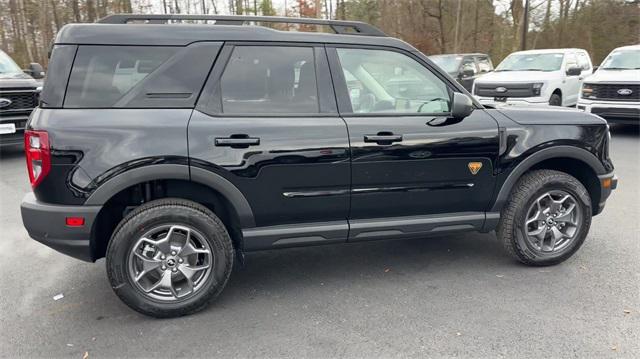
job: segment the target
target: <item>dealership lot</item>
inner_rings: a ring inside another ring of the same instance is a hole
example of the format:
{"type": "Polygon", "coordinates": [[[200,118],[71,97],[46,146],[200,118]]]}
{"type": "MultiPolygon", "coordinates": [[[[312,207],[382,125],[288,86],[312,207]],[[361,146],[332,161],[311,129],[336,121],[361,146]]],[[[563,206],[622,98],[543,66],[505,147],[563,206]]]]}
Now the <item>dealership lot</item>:
{"type": "Polygon", "coordinates": [[[82,357],[86,351],[92,357],[234,357],[379,357],[517,357],[638,357],[640,350],[640,137],[636,127],[614,127],[611,153],[620,181],[603,214],[595,218],[585,246],[571,259],[556,267],[536,268],[522,266],[503,253],[493,234],[471,234],[404,241],[388,241],[283,250],[248,254],[246,267],[235,270],[225,291],[214,305],[195,315],[171,320],[150,319],[134,312],[119,301],[109,286],[102,259],[96,264],[83,263],[30,240],[21,225],[19,203],[29,188],[21,149],[5,149],[0,156],[0,316],[2,357],[82,357]]]}

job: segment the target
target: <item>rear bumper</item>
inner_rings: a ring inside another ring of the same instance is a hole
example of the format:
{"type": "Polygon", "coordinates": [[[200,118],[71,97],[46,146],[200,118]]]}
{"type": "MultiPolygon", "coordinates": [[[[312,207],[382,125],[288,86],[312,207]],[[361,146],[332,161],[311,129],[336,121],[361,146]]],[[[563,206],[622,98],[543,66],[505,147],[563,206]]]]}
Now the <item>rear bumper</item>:
{"type": "Polygon", "coordinates": [[[598,176],[600,181],[601,189],[601,193],[600,202],[595,210],[594,215],[600,214],[603,210],[605,206],[607,198],[611,195],[612,191],[616,189],[618,184],[618,179],[616,175],[612,172],[607,174],[598,176]]]}
{"type": "Polygon", "coordinates": [[[30,237],[37,241],[50,247],[62,253],[84,261],[94,262],[91,247],[91,238],[92,228],[101,206],[76,206],[54,205],[38,202],[33,193],[28,193],[24,198],[21,204],[21,214],[23,223],[30,237]],[[84,225],[80,227],[71,227],[66,225],[66,217],[84,217],[84,225]]]}

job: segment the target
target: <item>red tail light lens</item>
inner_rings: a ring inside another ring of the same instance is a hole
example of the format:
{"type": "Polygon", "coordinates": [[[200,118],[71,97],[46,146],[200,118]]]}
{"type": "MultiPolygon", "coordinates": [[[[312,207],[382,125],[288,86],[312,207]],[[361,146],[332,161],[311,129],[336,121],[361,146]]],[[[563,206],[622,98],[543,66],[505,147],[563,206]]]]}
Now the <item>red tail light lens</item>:
{"type": "Polygon", "coordinates": [[[47,175],[49,173],[51,164],[50,161],[50,151],[48,135],[46,131],[39,131],[27,130],[25,133],[25,149],[27,165],[27,170],[32,188],[36,188],[47,175]]]}

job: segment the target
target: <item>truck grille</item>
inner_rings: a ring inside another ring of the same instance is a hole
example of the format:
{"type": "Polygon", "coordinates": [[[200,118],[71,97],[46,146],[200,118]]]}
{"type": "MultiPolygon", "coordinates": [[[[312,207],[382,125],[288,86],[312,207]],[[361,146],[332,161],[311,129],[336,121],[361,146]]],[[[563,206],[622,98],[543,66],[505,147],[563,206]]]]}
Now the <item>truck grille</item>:
{"type": "Polygon", "coordinates": [[[591,99],[597,99],[617,101],[623,101],[636,102],[640,101],[640,84],[589,84],[593,90],[592,94],[586,98],[591,99]],[[622,90],[628,90],[633,91],[629,94],[625,95],[618,93],[622,90]]]}
{"type": "Polygon", "coordinates": [[[12,102],[9,106],[0,108],[0,116],[5,113],[23,110],[31,110],[38,105],[38,93],[33,89],[18,91],[14,89],[8,90],[0,89],[0,98],[9,100],[12,102]]]}
{"type": "Polygon", "coordinates": [[[533,87],[533,83],[487,83],[485,84],[476,82],[475,89],[475,95],[483,97],[508,97],[513,98],[534,97],[533,87]],[[507,90],[503,92],[497,91],[501,87],[507,90]]]}

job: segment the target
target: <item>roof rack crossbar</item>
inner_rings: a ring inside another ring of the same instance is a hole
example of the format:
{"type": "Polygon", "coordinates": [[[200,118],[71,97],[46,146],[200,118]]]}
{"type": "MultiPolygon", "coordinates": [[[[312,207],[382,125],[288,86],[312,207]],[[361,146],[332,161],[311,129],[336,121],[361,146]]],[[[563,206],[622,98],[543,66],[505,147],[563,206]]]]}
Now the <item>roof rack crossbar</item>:
{"type": "Polygon", "coordinates": [[[217,25],[242,25],[247,22],[291,23],[294,24],[325,25],[329,27],[337,34],[377,36],[388,36],[376,27],[366,23],[355,21],[332,20],[309,18],[276,17],[274,16],[246,16],[224,15],[205,15],[161,14],[117,14],[107,16],[99,20],[98,23],[109,24],[126,24],[134,21],[157,24],[168,23],[169,21],[192,20],[214,20],[217,25]]]}

